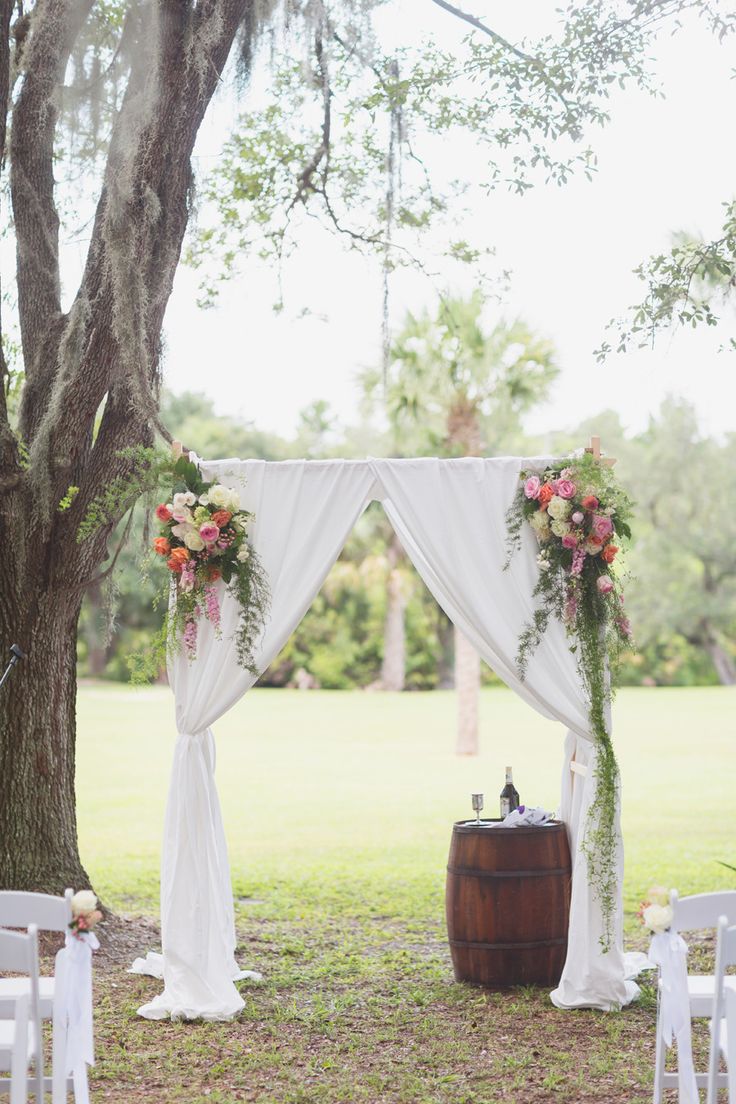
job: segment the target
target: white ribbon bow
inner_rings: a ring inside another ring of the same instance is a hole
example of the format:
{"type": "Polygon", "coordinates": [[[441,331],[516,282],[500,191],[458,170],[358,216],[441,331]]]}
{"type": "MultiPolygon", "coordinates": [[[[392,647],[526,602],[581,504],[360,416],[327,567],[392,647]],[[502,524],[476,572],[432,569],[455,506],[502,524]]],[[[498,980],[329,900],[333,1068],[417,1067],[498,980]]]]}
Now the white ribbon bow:
{"type": "Polygon", "coordinates": [[[687,975],[687,946],[679,934],[669,931],[653,934],[649,952],[649,960],[659,967],[661,987],[660,998],[660,1028],[663,1041],[669,1049],[676,1041],[678,1056],[678,1094],[679,1104],[698,1104],[699,1098],[692,1057],[691,1019],[687,975]]]}

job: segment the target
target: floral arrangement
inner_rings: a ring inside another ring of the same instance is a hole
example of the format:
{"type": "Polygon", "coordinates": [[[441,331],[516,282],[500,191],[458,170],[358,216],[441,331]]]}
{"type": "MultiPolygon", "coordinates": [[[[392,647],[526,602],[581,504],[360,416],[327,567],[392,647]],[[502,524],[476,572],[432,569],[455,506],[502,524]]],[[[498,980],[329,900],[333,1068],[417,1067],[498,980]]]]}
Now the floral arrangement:
{"type": "Polygon", "coordinates": [[[166,561],[171,587],[171,601],[162,634],[168,649],[175,652],[181,644],[190,660],[196,657],[199,618],[205,617],[220,636],[221,610],[218,582],[223,582],[241,607],[234,640],[239,663],[255,675],[254,648],[264,624],[269,598],[267,582],[259,560],[248,541],[248,527],[254,516],[241,507],[239,492],[220,483],[203,481],[199,467],[182,456],[174,467],[175,482],[170,502],[158,504],[154,513],[160,524],[160,533],[153,542],[154,552],[166,561]]]}
{"type": "Polygon", "coordinates": [[[597,892],[604,919],[603,950],[610,948],[613,926],[617,861],[615,827],[619,773],[605,715],[615,681],[618,659],[631,642],[631,627],[624,610],[624,597],[616,566],[622,543],[630,538],[631,502],[610,471],[589,453],[582,452],[541,469],[521,472],[519,488],[507,515],[509,558],[520,545],[523,528],[528,522],[537,537],[539,576],[533,594],[538,603],[531,620],[521,633],[516,663],[523,679],[530,659],[541,642],[551,618],[556,618],[566,627],[571,649],[575,653],[588,700],[591,729],[597,741],[596,794],[590,809],[583,842],[591,880],[597,892]]]}
{"type": "Polygon", "coordinates": [[[641,902],[637,915],[642,925],[653,934],[660,934],[669,930],[673,917],[673,911],[670,903],[670,895],[668,890],[661,886],[652,886],[648,892],[647,899],[641,902]]]}
{"type": "Polygon", "coordinates": [[[73,918],[69,925],[70,930],[76,938],[81,939],[89,932],[93,930],[96,925],[102,918],[102,913],[98,908],[98,899],[92,890],[83,890],[75,893],[71,900],[72,914],[73,918]]]}

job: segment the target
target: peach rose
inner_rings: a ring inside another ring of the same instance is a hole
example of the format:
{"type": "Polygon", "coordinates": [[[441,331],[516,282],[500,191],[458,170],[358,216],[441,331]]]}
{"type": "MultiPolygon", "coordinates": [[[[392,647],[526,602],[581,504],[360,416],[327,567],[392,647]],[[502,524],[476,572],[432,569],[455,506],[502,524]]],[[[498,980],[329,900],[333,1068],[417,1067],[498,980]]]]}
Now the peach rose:
{"type": "Polygon", "coordinates": [[[222,529],[232,518],[232,514],[226,510],[217,510],[212,516],[212,521],[218,528],[222,529]]]}
{"type": "Polygon", "coordinates": [[[156,507],[155,514],[158,519],[164,522],[171,520],[172,516],[171,512],[165,504],[161,504],[156,507]]]}
{"type": "Polygon", "coordinates": [[[602,559],[607,563],[612,563],[619,549],[616,545],[609,544],[602,549],[602,559]]]}
{"type": "Polygon", "coordinates": [[[186,548],[178,547],[171,552],[171,558],[182,565],[190,559],[190,553],[186,548]]]}
{"type": "Polygon", "coordinates": [[[594,495],[589,495],[582,498],[581,503],[584,509],[589,510],[596,510],[599,505],[599,500],[594,495]]]}
{"type": "Polygon", "coordinates": [[[153,548],[158,555],[164,556],[168,556],[171,549],[170,541],[164,537],[157,537],[153,543],[153,548]]]}
{"type": "Polygon", "coordinates": [[[555,493],[552,486],[550,483],[545,483],[539,490],[537,497],[537,501],[539,502],[540,509],[545,509],[555,493]]]}

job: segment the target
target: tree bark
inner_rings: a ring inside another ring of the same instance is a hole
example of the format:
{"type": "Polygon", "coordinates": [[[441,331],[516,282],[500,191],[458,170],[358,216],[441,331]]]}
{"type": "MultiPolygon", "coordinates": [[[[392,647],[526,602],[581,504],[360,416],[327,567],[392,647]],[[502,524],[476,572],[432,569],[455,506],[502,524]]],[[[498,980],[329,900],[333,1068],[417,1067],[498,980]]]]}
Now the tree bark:
{"type": "MultiPolygon", "coordinates": [[[[92,0],[37,0],[26,26],[10,140],[10,171],[16,243],[19,313],[25,375],[18,430],[24,449],[18,447],[0,390],[0,521],[4,539],[0,570],[0,643],[16,641],[29,653],[3,689],[0,704],[0,888],[58,891],[90,885],[78,855],[74,788],[77,625],[82,596],[106,558],[109,533],[129,504],[121,500],[117,515],[80,545],[77,529],[87,509],[119,477],[129,477],[132,464],[119,450],[152,443],[158,423],[157,400],[161,329],[189,216],[192,180],[191,155],[199,127],[240,26],[253,0],[158,0],[140,8],[148,19],[135,45],[127,90],[115,122],[82,282],[70,311],[62,313],[59,293],[58,220],[54,192],[54,148],[60,85],[76,38],[92,6],[92,0]],[[79,488],[71,508],[60,514],[59,503],[71,484],[79,488]]],[[[0,106],[7,104],[9,2],[0,0],[0,106]]]]}
{"type": "Polygon", "coordinates": [[[456,748],[456,755],[477,755],[479,750],[479,706],[480,658],[477,651],[457,627],[455,633],[455,672],[458,708],[458,718],[456,748]]]}
{"type": "Polygon", "coordinates": [[[4,570],[0,590],[0,640],[17,643],[29,652],[26,659],[19,663],[0,692],[0,827],[0,888],[61,893],[68,887],[89,888],[90,881],[79,860],[75,805],[76,628],[81,598],[76,594],[50,587],[40,589],[38,577],[10,580],[4,570]]]}
{"type": "Polygon", "coordinates": [[[706,638],[703,642],[704,649],[712,661],[721,685],[736,686],[736,664],[720,642],[712,635],[706,638]]]}
{"type": "Polygon", "coordinates": [[[403,691],[405,684],[406,662],[405,631],[405,614],[406,606],[405,583],[400,564],[403,554],[400,544],[394,534],[389,544],[388,551],[389,568],[386,593],[387,606],[384,624],[384,651],[381,672],[381,684],[385,691],[403,691]]]}

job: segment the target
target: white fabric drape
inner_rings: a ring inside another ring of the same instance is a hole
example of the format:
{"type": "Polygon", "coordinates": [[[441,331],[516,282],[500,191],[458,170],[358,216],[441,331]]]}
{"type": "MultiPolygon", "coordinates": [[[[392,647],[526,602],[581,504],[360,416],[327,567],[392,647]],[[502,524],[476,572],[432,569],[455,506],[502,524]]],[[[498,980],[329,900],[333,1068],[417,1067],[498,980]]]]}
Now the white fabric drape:
{"type": "MultiPolygon", "coordinates": [[[[310,605],[359,516],[372,498],[379,498],[406,551],[434,597],[502,679],[540,713],[563,723],[569,731],[561,813],[569,828],[574,872],[568,957],[561,982],[553,997],[558,1006],[612,1008],[631,999],[624,980],[619,917],[616,946],[603,956],[600,951],[601,917],[588,881],[586,860],[580,849],[582,827],[593,792],[594,756],[586,705],[575,662],[561,626],[552,622],[521,683],[514,665],[519,633],[533,612],[537,546],[533,534],[524,531],[521,550],[504,573],[507,510],[516,491],[520,469],[532,463],[518,458],[453,460],[291,461],[200,461],[204,476],[240,488],[243,505],[257,516],[250,535],[270,580],[272,601],[269,619],[259,650],[257,668],[262,671],[277,654],[310,605]],[[568,778],[572,754],[590,765],[586,780],[568,778]]],[[[231,639],[237,618],[237,604],[226,595],[222,602],[222,639],[217,639],[208,623],[200,623],[197,660],[190,664],[182,655],[171,665],[170,676],[175,696],[178,737],[166,816],[162,864],[161,909],[165,993],[138,1011],[144,1016],[231,1017],[243,1006],[232,979],[238,977],[229,866],[214,778],[214,741],[209,727],[247,691],[255,679],[237,665],[231,639]]],[[[618,821],[620,878],[623,859],[618,821]]]]}
{"type": "MultiPolygon", "coordinates": [[[[191,663],[182,655],[170,664],[169,675],[176,702],[177,740],[165,818],[161,878],[161,916],[164,992],[138,1010],[143,1017],[228,1019],[244,1007],[233,981],[243,975],[236,964],[233,902],[226,842],[214,778],[215,748],[210,726],[246,692],[256,679],[237,664],[232,639],[238,616],[238,605],[220,588],[222,611],[221,637],[217,638],[210,624],[200,619],[196,660],[191,663]]],[[[374,475],[365,463],[220,461],[202,464],[204,476],[240,488],[243,507],[256,514],[250,535],[268,576],[272,593],[270,617],[258,651],[257,669],[264,670],[281,649],[311,603],[371,496],[374,475]]],[[[158,973],[155,959],[151,969],[137,961],[137,972],[158,973]]]]}

